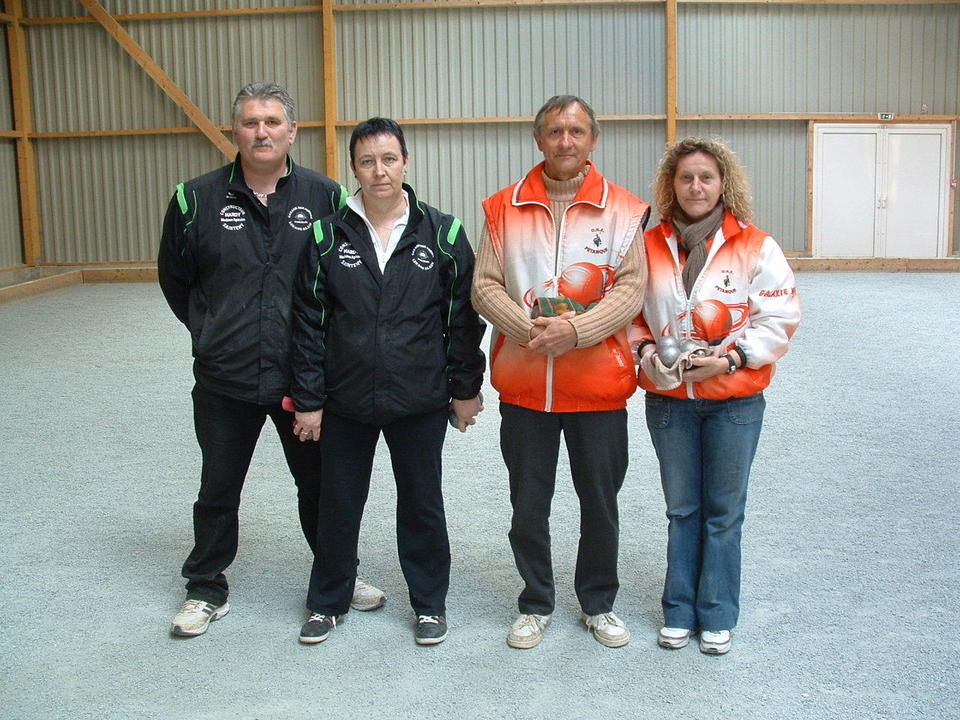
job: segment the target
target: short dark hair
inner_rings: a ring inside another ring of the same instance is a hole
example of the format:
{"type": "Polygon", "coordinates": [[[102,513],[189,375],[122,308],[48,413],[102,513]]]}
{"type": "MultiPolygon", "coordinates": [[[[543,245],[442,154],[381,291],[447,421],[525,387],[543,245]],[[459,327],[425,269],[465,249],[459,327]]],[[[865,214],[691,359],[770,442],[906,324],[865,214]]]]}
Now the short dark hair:
{"type": "Polygon", "coordinates": [[[234,101],[232,109],[232,124],[236,125],[241,105],[250,100],[276,100],[282,105],[288,124],[292,125],[296,120],[296,113],[294,101],[284,88],[274,83],[262,82],[254,82],[246,85],[240,90],[234,101]]]}
{"type": "Polygon", "coordinates": [[[542,137],[542,130],[546,114],[555,111],[562,111],[574,103],[579,104],[588,116],[591,124],[592,133],[594,137],[600,136],[600,128],[594,111],[590,104],[578,96],[570,95],[556,95],[545,102],[537,113],[534,122],[534,135],[538,138],[542,137]]]}
{"type": "Polygon", "coordinates": [[[392,135],[398,139],[403,159],[408,158],[408,152],[403,131],[399,123],[392,119],[380,117],[372,117],[356,125],[352,132],[349,144],[349,149],[352,166],[355,158],[354,153],[355,146],[358,141],[374,136],[385,135],[392,135]]]}

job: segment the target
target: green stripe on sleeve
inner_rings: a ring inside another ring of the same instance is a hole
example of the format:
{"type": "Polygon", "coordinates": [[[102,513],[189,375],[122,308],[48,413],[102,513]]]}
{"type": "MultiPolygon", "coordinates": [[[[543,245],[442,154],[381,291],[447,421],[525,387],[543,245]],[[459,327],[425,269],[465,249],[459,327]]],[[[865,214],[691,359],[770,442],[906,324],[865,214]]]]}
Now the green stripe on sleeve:
{"type": "Polygon", "coordinates": [[[457,236],[462,226],[462,223],[459,218],[454,217],[453,222],[447,234],[447,241],[449,245],[454,245],[457,236]]]}
{"type": "Polygon", "coordinates": [[[182,215],[186,215],[189,209],[185,194],[185,190],[184,183],[180,183],[176,186],[177,198],[182,215]]]}
{"type": "Polygon", "coordinates": [[[318,246],[321,244],[324,238],[324,235],[322,227],[322,224],[319,220],[313,223],[313,231],[315,242],[318,246]]]}
{"type": "Polygon", "coordinates": [[[336,209],[339,210],[343,208],[346,204],[349,194],[347,188],[341,185],[340,188],[339,198],[336,201],[336,209]]]}

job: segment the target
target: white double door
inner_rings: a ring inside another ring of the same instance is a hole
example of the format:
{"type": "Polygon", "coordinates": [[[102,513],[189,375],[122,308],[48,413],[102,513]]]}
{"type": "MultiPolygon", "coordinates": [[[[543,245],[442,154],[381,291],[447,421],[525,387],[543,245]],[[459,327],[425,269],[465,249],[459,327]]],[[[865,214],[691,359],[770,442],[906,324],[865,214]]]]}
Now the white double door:
{"type": "Polygon", "coordinates": [[[945,256],[947,251],[950,138],[949,125],[904,125],[816,124],[815,128],[814,169],[814,217],[813,254],[817,257],[889,257],[922,258],[945,256]]]}

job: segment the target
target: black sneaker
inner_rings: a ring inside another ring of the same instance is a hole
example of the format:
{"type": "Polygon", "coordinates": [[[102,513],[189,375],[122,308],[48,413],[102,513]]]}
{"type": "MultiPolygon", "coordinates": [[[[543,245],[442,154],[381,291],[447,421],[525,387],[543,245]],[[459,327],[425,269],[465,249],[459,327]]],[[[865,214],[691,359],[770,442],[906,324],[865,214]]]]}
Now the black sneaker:
{"type": "Polygon", "coordinates": [[[299,641],[305,644],[315,644],[324,641],[328,636],[331,630],[336,627],[337,620],[335,616],[327,615],[316,613],[312,613],[309,618],[302,626],[300,630],[299,641]]]}
{"type": "Polygon", "coordinates": [[[415,639],[417,644],[422,645],[432,645],[442,643],[447,635],[447,624],[444,616],[430,615],[419,615],[417,621],[415,632],[415,639]]]}

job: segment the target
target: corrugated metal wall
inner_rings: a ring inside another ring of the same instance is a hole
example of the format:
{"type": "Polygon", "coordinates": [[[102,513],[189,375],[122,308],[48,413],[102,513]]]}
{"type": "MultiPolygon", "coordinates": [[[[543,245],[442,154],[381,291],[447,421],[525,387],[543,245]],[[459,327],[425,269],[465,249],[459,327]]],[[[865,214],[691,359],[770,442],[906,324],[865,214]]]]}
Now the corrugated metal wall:
{"type": "Polygon", "coordinates": [[[920,114],[925,103],[930,114],[955,114],[960,112],[960,10],[957,5],[909,5],[897,4],[836,6],[735,4],[731,5],[680,5],[678,16],[678,110],[682,113],[749,113],[794,112],[877,113],[920,114]]]}
{"type": "MultiPolygon", "coordinates": [[[[320,0],[99,0],[101,5],[112,14],[129,14],[157,12],[202,11],[216,9],[283,7],[299,5],[318,5],[320,0]]],[[[28,17],[49,17],[80,16],[88,14],[76,0],[23,0],[24,14],[28,17]]]]}
{"type": "Polygon", "coordinates": [[[15,140],[0,139],[0,268],[23,264],[22,238],[17,187],[16,156],[15,140]]]}
{"type": "MultiPolygon", "coordinates": [[[[16,150],[15,139],[0,139],[0,268],[22,264],[22,240],[17,187],[16,150]]],[[[12,111],[7,36],[4,28],[0,25],[0,130],[14,130],[14,124],[12,111]]]]}
{"type": "MultiPolygon", "coordinates": [[[[227,162],[199,133],[38,140],[36,144],[45,262],[117,262],[155,259],[163,212],[175,184],[227,162]]],[[[323,117],[322,70],[315,62],[322,56],[322,20],[320,13],[128,22],[124,27],[216,125],[230,124],[230,103],[240,86],[251,79],[273,80],[288,88],[298,104],[298,118],[316,120],[323,117]]],[[[35,130],[39,132],[116,130],[191,126],[186,116],[98,24],[28,25],[35,130]]],[[[324,171],[323,134],[308,128],[302,131],[295,148],[297,161],[324,171]]],[[[112,12],[140,12],[181,9],[165,2],[115,3],[112,12]]],[[[231,4],[231,7],[264,6],[257,1],[231,4]]],[[[68,14],[79,14],[75,2],[63,7],[68,14]]]]}
{"type": "Polygon", "coordinates": [[[662,9],[655,5],[613,6],[518,8],[492,8],[475,10],[342,12],[337,15],[338,110],[341,118],[361,120],[375,114],[397,117],[447,118],[452,117],[512,117],[533,115],[545,99],[560,92],[585,96],[600,114],[646,114],[662,112],[664,74],[662,9]]]}
{"type": "MultiPolygon", "coordinates": [[[[379,114],[400,118],[527,117],[554,92],[584,95],[601,115],[664,113],[664,24],[662,3],[609,5],[336,11],[338,117],[353,121],[379,114]]],[[[956,5],[682,4],[678,8],[679,111],[683,113],[891,112],[945,114],[960,113],[960,7],[956,5]]],[[[175,183],[221,164],[223,159],[200,134],[35,140],[46,262],[102,262],[153,259],[163,211],[175,183]]],[[[322,18],[319,12],[223,18],[123,22],[128,31],[215,123],[229,123],[229,103],[240,84],[252,79],[275,80],[288,87],[298,102],[300,120],[323,120],[322,18]]],[[[97,24],[26,25],[35,129],[40,132],[189,126],[187,118],[97,24]]],[[[463,218],[471,237],[479,236],[480,199],[517,178],[539,159],[527,123],[408,124],[412,159],[410,181],[425,200],[463,218]]],[[[686,122],[679,123],[678,134],[723,135],[744,160],[753,182],[757,220],[789,250],[804,250],[806,194],[806,123],[802,121],[686,122]]],[[[610,179],[646,198],[665,134],[663,121],[605,121],[595,161],[610,179]]],[[[106,0],[103,5],[113,14],[317,4],[318,0],[106,0]]],[[[324,171],[323,128],[302,128],[293,154],[297,162],[324,171]]],[[[77,0],[24,1],[29,16],[84,15],[77,0]]],[[[338,129],[340,182],[352,181],[346,149],[349,128],[338,129]]],[[[19,262],[19,241],[0,237],[0,267],[19,262]]],[[[11,177],[13,141],[0,144],[0,179],[11,177]]],[[[0,96],[0,123],[10,102],[0,96]]],[[[0,73],[6,79],[4,51],[0,73]]]]}

